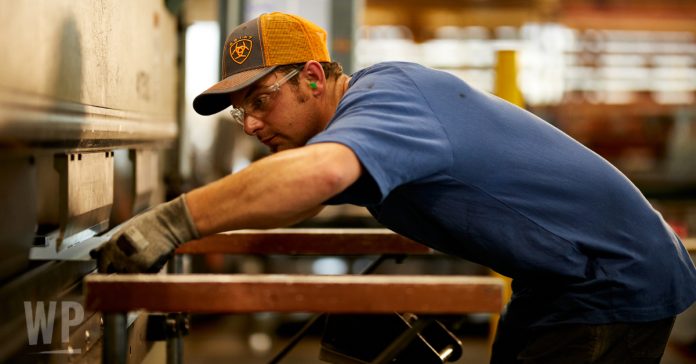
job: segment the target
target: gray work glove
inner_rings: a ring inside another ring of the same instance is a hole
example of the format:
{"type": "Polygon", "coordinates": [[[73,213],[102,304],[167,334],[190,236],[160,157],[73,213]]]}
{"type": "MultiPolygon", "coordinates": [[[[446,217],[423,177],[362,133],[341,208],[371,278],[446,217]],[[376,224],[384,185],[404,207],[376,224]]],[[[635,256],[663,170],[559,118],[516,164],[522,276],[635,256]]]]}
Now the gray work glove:
{"type": "Polygon", "coordinates": [[[103,273],[155,273],[159,271],[173,254],[175,249],[182,243],[198,238],[198,233],[190,215],[184,199],[184,194],[173,200],[159,205],[127,221],[117,233],[113,235],[109,241],[98,248],[90,252],[90,256],[97,259],[98,272],[103,273]]]}

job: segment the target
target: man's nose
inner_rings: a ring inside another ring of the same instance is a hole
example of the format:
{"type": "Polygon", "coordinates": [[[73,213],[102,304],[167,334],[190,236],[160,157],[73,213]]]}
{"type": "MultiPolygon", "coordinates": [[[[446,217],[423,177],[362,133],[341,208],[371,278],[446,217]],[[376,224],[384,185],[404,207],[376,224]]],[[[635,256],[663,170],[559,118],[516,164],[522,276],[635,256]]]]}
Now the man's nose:
{"type": "Polygon", "coordinates": [[[247,135],[255,135],[257,131],[261,129],[263,126],[263,122],[259,119],[253,116],[249,115],[245,115],[244,120],[244,130],[247,135]]]}

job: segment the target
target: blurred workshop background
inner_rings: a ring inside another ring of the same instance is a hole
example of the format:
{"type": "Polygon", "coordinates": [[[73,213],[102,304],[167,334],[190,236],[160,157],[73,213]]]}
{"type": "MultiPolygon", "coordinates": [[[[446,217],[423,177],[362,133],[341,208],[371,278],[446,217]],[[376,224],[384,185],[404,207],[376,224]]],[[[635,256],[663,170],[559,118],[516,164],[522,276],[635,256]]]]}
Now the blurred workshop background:
{"type": "MultiPolygon", "coordinates": [[[[148,207],[244,168],[267,153],[266,147],[242,132],[225,111],[206,118],[193,112],[192,99],[219,79],[221,46],[231,28],[264,12],[281,11],[301,15],[328,30],[330,54],[349,73],[381,61],[398,60],[416,62],[450,72],[478,88],[499,95],[511,93],[517,103],[548,121],[609,160],[631,179],[688,245],[696,246],[696,2],[688,0],[220,0],[56,1],[2,1],[0,5],[0,181],[3,192],[0,225],[0,333],[0,362],[28,362],[23,301],[52,300],[76,294],[78,279],[94,269],[93,263],[60,262],[84,239],[114,227],[148,207]],[[514,51],[513,63],[503,63],[502,51],[514,51]],[[65,213],[71,201],[89,201],[65,213]],[[82,162],[77,172],[71,169],[73,160],[82,162]]],[[[184,342],[184,363],[266,363],[311,316],[307,314],[256,314],[252,315],[198,315],[191,318],[191,332],[184,342]]],[[[191,272],[344,274],[360,272],[374,257],[204,256],[184,261],[191,272]]],[[[457,259],[437,255],[384,264],[379,272],[487,275],[486,268],[457,259]]],[[[451,329],[464,340],[463,364],[488,362],[489,315],[451,318],[451,329]]],[[[696,363],[696,308],[692,308],[678,318],[663,364],[696,363]]],[[[331,207],[297,227],[381,227],[365,210],[348,205],[331,207]]],[[[283,363],[316,363],[320,330],[314,329],[283,363]]],[[[154,345],[144,362],[164,363],[164,344],[154,345]]],[[[61,359],[33,356],[33,360],[67,363],[61,359]]]]}
{"type": "MultiPolygon", "coordinates": [[[[329,0],[247,1],[200,1],[183,3],[183,21],[186,31],[185,111],[182,144],[186,146],[180,166],[189,183],[205,183],[242,168],[265,153],[265,147],[226,120],[224,112],[219,118],[198,116],[191,108],[191,100],[217,79],[220,43],[233,26],[267,11],[284,11],[304,16],[328,30],[330,53],[351,72],[381,61],[396,60],[415,62],[452,73],[483,90],[498,94],[519,87],[524,106],[603,156],[627,175],[643,192],[685,241],[692,243],[696,232],[696,2],[674,0],[663,1],[457,0],[371,0],[357,1],[329,0]],[[515,50],[518,62],[513,78],[498,75],[500,50],[515,50]]],[[[243,323],[228,319],[227,333],[246,332],[246,341],[234,341],[242,353],[264,362],[307,317],[301,316],[258,315],[243,323]]],[[[365,260],[284,258],[243,260],[221,257],[219,262],[208,262],[208,268],[227,270],[338,274],[358,272],[365,260]]],[[[486,270],[471,263],[441,258],[410,258],[401,265],[387,267],[397,272],[486,274],[486,270]]],[[[677,324],[665,363],[695,362],[696,314],[687,311],[677,324]]],[[[487,362],[487,316],[469,317],[458,323],[458,333],[466,337],[464,362],[487,362]]],[[[377,225],[363,209],[350,206],[331,207],[304,225],[373,227],[377,225]]],[[[187,358],[200,360],[214,351],[209,338],[199,339],[192,335],[187,358]]],[[[304,355],[302,349],[287,359],[304,363],[316,361],[316,348],[308,338],[304,355]]],[[[234,350],[229,340],[214,336],[222,359],[234,350]]]]}

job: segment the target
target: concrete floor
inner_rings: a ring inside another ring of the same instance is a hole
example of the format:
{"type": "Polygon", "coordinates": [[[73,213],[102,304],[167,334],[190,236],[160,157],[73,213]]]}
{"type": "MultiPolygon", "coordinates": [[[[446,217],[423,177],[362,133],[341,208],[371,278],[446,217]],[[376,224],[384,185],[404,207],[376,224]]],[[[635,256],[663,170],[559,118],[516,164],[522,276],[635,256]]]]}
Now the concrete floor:
{"type": "MultiPolygon", "coordinates": [[[[284,329],[280,334],[264,334],[263,332],[274,332],[268,328],[277,324],[277,316],[210,316],[203,319],[194,318],[192,323],[191,334],[185,338],[184,363],[191,364],[235,363],[248,364],[256,364],[267,363],[279,349],[283,347],[293,332],[299,329],[299,325],[284,329]],[[257,334],[241,334],[245,332],[257,334]]],[[[319,342],[319,336],[315,334],[305,338],[281,363],[286,364],[303,364],[324,363],[318,360],[319,342]]],[[[473,364],[488,363],[489,357],[486,335],[471,335],[463,338],[464,350],[463,357],[455,363],[468,363],[473,364]]],[[[678,346],[676,342],[671,342],[666,351],[662,361],[663,364],[683,364],[696,363],[696,354],[688,357],[678,346]]]]}

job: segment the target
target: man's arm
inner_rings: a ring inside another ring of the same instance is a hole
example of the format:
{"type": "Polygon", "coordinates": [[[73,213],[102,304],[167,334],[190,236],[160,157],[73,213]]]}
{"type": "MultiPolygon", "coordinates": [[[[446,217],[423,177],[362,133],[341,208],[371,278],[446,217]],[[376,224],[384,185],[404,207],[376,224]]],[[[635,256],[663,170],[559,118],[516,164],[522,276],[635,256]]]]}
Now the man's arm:
{"type": "Polygon", "coordinates": [[[323,202],[347,188],[358,179],[361,173],[361,165],[353,151],[344,145],[336,143],[320,143],[299,148],[283,151],[260,160],[239,172],[187,193],[186,200],[193,221],[200,235],[208,235],[217,232],[248,228],[271,228],[287,226],[301,221],[318,213],[323,202]]]}
{"type": "Polygon", "coordinates": [[[246,169],[153,208],[131,219],[104,245],[91,253],[97,259],[99,272],[158,272],[180,244],[201,236],[227,230],[247,228],[269,228],[287,226],[314,215],[321,209],[321,203],[348,187],[360,177],[362,167],[352,150],[340,144],[332,143],[323,143],[281,152],[256,162],[246,169]]]}

